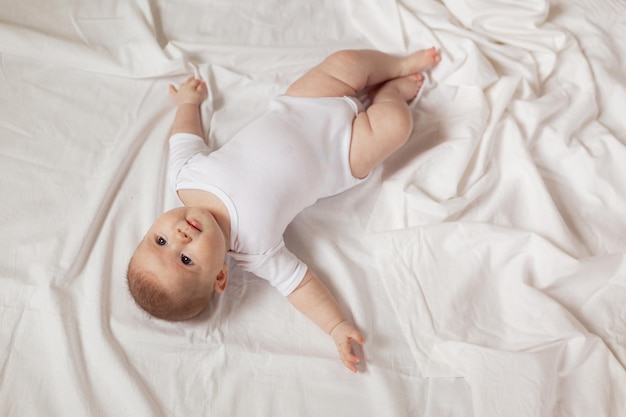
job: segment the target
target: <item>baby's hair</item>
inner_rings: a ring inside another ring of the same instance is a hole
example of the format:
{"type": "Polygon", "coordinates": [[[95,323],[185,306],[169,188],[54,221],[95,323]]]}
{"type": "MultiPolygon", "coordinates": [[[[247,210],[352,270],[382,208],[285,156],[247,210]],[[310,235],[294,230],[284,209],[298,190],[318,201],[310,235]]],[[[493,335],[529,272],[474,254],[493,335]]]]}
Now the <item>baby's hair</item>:
{"type": "Polygon", "coordinates": [[[189,319],[201,312],[206,305],[208,300],[204,297],[200,296],[196,293],[183,297],[178,296],[167,290],[164,286],[159,284],[159,281],[154,273],[144,269],[132,258],[129,263],[126,276],[130,292],[137,305],[152,316],[161,319],[172,321],[177,321],[189,319]]]}

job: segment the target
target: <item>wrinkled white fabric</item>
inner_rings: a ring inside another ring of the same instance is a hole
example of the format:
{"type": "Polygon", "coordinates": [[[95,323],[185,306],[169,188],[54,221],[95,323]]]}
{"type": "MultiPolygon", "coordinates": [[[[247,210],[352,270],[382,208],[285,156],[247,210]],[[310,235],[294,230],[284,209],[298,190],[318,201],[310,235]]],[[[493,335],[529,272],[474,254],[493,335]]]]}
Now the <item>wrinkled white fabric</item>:
{"type": "Polygon", "coordinates": [[[9,0],[0,3],[0,266],[0,416],[279,416],[524,416],[621,417],[626,415],[626,269],[624,260],[626,228],[626,127],[623,114],[626,102],[626,6],[622,0],[528,0],[523,2],[441,0],[339,2],[327,0],[311,3],[277,0],[225,2],[122,0],[63,2],[9,0]],[[289,249],[316,271],[366,338],[359,375],[351,375],[338,360],[334,343],[268,285],[231,264],[229,288],[200,317],[182,324],[150,319],[133,304],[123,275],[134,248],[156,216],[177,203],[166,185],[167,140],[175,110],[166,89],[193,74],[207,81],[210,96],[201,109],[210,148],[218,148],[263,111],[269,98],[283,93],[290,83],[333,51],[348,48],[377,48],[400,54],[433,45],[441,50],[442,62],[426,74],[425,89],[412,108],[416,127],[407,145],[364,183],[338,196],[320,201],[297,216],[284,235],[289,249]]]}

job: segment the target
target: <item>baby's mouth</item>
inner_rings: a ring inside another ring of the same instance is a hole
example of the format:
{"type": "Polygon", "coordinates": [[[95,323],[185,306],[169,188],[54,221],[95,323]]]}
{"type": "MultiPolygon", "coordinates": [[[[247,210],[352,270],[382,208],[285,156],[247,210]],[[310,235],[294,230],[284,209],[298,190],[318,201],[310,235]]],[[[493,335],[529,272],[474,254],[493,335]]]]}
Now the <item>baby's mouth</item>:
{"type": "Polygon", "coordinates": [[[189,220],[186,220],[187,224],[193,228],[200,232],[202,232],[202,231],[200,223],[193,219],[189,220]]]}

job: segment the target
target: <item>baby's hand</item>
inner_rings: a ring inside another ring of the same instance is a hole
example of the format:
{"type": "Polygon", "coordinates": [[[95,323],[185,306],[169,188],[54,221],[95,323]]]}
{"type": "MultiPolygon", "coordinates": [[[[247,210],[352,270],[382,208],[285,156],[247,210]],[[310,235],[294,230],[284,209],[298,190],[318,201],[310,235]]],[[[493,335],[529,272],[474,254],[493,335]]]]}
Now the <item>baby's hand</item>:
{"type": "Polygon", "coordinates": [[[351,344],[351,340],[354,340],[361,345],[363,345],[365,341],[359,331],[345,321],[343,321],[333,328],[330,333],[335,342],[341,359],[346,367],[353,372],[357,372],[356,364],[360,362],[359,358],[352,353],[351,344]]]}
{"type": "Polygon", "coordinates": [[[183,104],[189,104],[200,105],[207,97],[207,88],[205,82],[197,79],[193,76],[191,76],[176,89],[173,85],[169,85],[169,92],[178,107],[183,104]]]}

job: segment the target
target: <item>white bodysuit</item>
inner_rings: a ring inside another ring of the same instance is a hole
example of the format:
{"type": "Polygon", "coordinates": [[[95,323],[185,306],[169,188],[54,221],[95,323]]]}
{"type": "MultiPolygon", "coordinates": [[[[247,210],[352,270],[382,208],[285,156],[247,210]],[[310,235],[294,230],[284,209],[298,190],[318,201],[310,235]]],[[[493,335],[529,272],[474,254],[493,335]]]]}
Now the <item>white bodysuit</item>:
{"type": "Polygon", "coordinates": [[[311,98],[280,96],[271,101],[269,108],[262,116],[245,127],[217,151],[211,152],[200,137],[190,134],[175,134],[170,139],[169,181],[174,190],[192,189],[210,192],[219,197],[228,209],[231,224],[229,253],[243,269],[267,280],[284,295],[288,295],[298,286],[305,274],[307,266],[285,248],[283,237],[285,229],[298,213],[321,198],[335,195],[362,181],[353,177],[349,165],[349,151],[353,120],[361,109],[359,101],[348,97],[311,98]]]}

